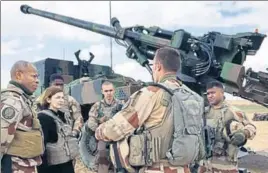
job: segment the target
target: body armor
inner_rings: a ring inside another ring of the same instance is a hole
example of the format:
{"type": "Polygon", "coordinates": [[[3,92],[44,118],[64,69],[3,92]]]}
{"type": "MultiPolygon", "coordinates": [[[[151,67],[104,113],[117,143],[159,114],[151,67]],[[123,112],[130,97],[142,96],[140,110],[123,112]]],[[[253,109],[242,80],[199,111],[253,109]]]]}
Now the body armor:
{"type": "MultiPolygon", "coordinates": [[[[230,128],[232,123],[237,123],[237,122],[234,117],[233,112],[229,109],[227,105],[224,105],[222,108],[218,109],[212,109],[214,108],[207,109],[207,117],[206,115],[207,121],[207,125],[211,128],[215,130],[215,142],[213,147],[212,145],[212,151],[214,156],[227,156],[229,161],[236,161],[236,157],[238,150],[239,149],[237,145],[233,145],[239,142],[240,141],[233,142],[232,140],[232,136],[235,136],[240,131],[232,131],[230,128]]],[[[240,143],[244,144],[246,142],[245,139],[240,139],[244,141],[241,141],[240,143]]]]}
{"type": "Polygon", "coordinates": [[[72,160],[78,156],[79,154],[78,139],[73,136],[72,135],[72,127],[68,124],[65,123],[51,112],[50,110],[43,110],[42,112],[49,116],[53,118],[56,124],[58,136],[58,141],[55,143],[47,143],[46,148],[47,156],[47,160],[49,165],[55,165],[68,162],[68,161],[72,160]]]}
{"type": "Polygon", "coordinates": [[[23,158],[33,158],[42,155],[44,151],[43,138],[42,133],[41,126],[37,117],[35,110],[33,110],[32,103],[30,99],[23,95],[23,94],[20,89],[16,89],[14,86],[12,89],[8,89],[1,92],[2,101],[5,97],[7,97],[10,95],[5,95],[5,93],[10,92],[16,95],[18,95],[21,104],[24,109],[22,112],[23,117],[30,116],[32,117],[32,125],[31,129],[25,130],[20,129],[20,127],[17,128],[15,133],[12,142],[7,151],[7,154],[10,155],[17,156],[23,158]]]}

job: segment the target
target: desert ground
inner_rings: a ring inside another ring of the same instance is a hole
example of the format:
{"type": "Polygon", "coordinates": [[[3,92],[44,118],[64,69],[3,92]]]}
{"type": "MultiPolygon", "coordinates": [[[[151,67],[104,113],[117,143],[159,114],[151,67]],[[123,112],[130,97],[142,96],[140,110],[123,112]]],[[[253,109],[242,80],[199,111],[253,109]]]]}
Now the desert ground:
{"type": "MultiPolygon", "coordinates": [[[[267,146],[268,140],[268,121],[252,121],[253,115],[255,112],[262,113],[268,113],[268,109],[264,107],[246,100],[229,100],[228,102],[234,105],[244,111],[247,115],[250,120],[257,128],[257,133],[255,138],[251,142],[250,139],[246,145],[246,146],[254,150],[255,151],[260,151],[264,150],[268,152],[268,144],[267,146]]],[[[82,164],[81,162],[76,165],[76,167],[75,172],[78,173],[94,173],[89,171],[88,171],[82,164]]]]}

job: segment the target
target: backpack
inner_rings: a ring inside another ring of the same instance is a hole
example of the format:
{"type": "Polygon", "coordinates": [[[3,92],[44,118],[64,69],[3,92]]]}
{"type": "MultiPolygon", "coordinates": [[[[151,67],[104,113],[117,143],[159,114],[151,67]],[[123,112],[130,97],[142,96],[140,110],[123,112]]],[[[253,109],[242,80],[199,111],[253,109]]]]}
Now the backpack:
{"type": "Polygon", "coordinates": [[[171,95],[171,100],[170,115],[174,117],[173,122],[174,130],[173,134],[173,138],[169,149],[166,153],[166,157],[171,165],[178,166],[186,165],[192,163],[197,162],[205,158],[206,155],[205,150],[203,134],[203,126],[204,104],[204,99],[186,86],[182,85],[178,88],[172,88],[163,83],[150,83],[152,82],[146,84],[148,85],[155,86],[163,89],[171,95]]]}

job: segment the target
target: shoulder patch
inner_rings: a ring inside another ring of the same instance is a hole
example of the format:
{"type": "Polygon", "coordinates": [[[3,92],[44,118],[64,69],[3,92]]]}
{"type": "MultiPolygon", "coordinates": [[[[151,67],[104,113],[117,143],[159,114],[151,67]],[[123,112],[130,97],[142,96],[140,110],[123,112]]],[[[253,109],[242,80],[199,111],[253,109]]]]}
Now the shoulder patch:
{"type": "Polygon", "coordinates": [[[3,118],[7,119],[8,120],[13,119],[15,116],[15,109],[11,107],[5,107],[1,112],[3,118]]]}

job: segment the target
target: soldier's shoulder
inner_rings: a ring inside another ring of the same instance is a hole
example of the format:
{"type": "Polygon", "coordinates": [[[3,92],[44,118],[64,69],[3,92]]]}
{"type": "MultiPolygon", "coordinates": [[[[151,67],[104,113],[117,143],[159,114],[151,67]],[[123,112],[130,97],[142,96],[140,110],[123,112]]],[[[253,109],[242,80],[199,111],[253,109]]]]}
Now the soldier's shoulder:
{"type": "Polygon", "coordinates": [[[230,104],[225,104],[227,105],[227,109],[233,113],[234,115],[235,116],[239,116],[237,117],[241,118],[245,117],[245,112],[240,109],[239,108],[235,106],[230,104]]]}
{"type": "Polygon", "coordinates": [[[147,93],[145,92],[150,92],[155,93],[160,90],[160,88],[156,86],[147,86],[147,87],[142,89],[141,91],[147,93]]]}
{"type": "Polygon", "coordinates": [[[159,95],[157,94],[162,93],[159,87],[152,86],[149,86],[142,88],[131,95],[130,98],[132,100],[134,100],[142,98],[152,98],[154,96],[159,95]],[[158,92],[159,91],[161,92],[158,92]]]}
{"type": "Polygon", "coordinates": [[[69,103],[69,104],[73,105],[73,104],[77,103],[76,99],[72,96],[68,94],[67,95],[66,93],[65,98],[69,103]]]}
{"type": "Polygon", "coordinates": [[[74,97],[68,94],[65,94],[65,97],[69,98],[67,99],[70,100],[75,100],[74,97]]]}
{"type": "Polygon", "coordinates": [[[20,115],[17,113],[21,112],[22,108],[22,103],[21,99],[20,99],[16,97],[7,97],[3,98],[1,94],[1,118],[7,121],[8,122],[12,122],[20,115]]]}
{"type": "Polygon", "coordinates": [[[6,104],[9,105],[14,106],[16,107],[18,103],[20,103],[24,101],[23,98],[22,94],[18,92],[10,91],[4,91],[6,92],[1,92],[1,102],[2,104],[6,104]]]}
{"type": "Polygon", "coordinates": [[[100,105],[101,103],[101,101],[98,101],[94,103],[92,107],[96,107],[100,105]]]}

